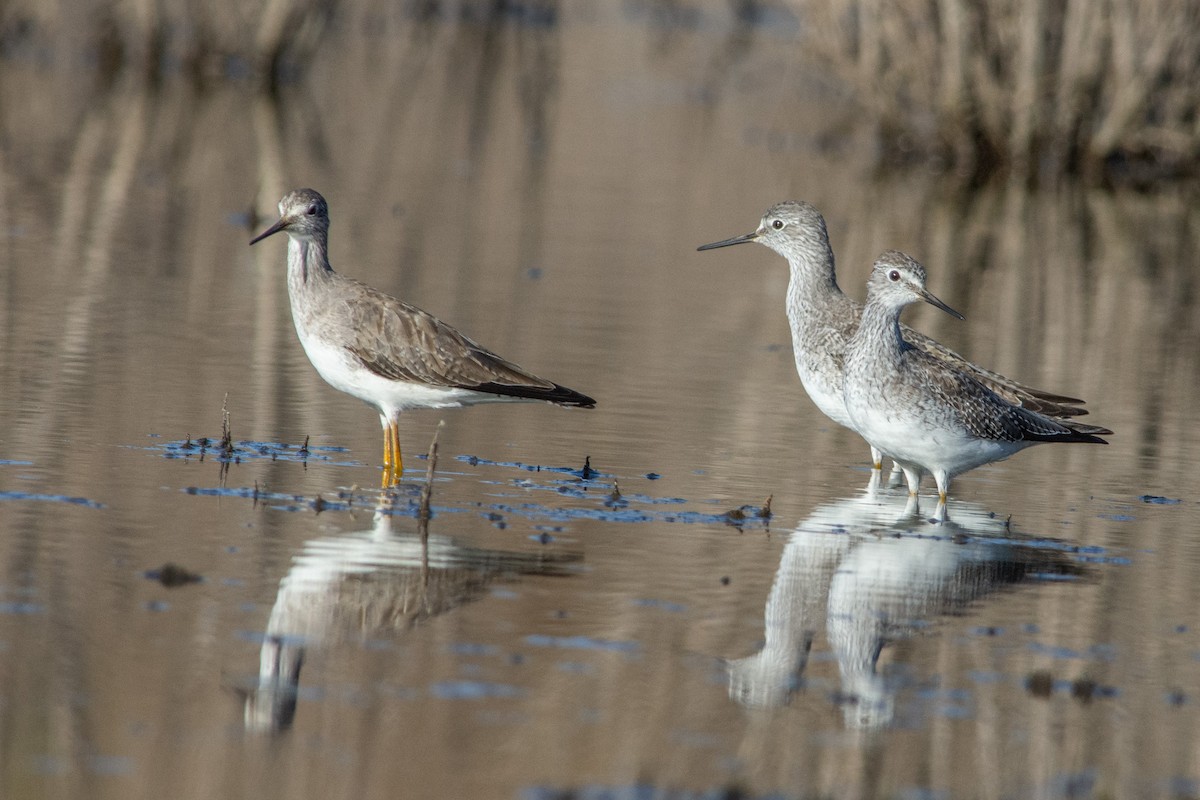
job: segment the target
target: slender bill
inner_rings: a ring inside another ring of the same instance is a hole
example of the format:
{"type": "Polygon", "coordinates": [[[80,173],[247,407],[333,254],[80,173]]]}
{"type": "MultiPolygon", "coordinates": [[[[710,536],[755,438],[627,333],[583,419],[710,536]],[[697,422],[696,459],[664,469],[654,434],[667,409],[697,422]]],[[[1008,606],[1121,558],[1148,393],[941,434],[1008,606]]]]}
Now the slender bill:
{"type": "Polygon", "coordinates": [[[286,220],[281,218],[274,224],[249,242],[250,246],[258,242],[285,229],[288,224],[286,220]]]}
{"type": "Polygon", "coordinates": [[[960,320],[965,320],[965,317],[942,301],[930,292],[924,288],[914,287],[923,300],[953,316],[960,320]]]}
{"type": "Polygon", "coordinates": [[[698,251],[703,251],[728,246],[755,241],[760,235],[758,231],[715,242],[702,245],[697,248],[698,251]]]}

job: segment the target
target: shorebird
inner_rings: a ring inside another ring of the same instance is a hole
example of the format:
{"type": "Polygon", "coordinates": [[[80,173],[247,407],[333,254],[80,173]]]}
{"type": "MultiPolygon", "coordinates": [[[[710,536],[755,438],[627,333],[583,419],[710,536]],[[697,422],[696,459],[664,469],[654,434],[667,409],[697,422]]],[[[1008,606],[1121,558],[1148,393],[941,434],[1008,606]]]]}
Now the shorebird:
{"type": "MultiPolygon", "coordinates": [[[[816,208],[803,201],[785,201],[769,208],[754,232],[699,246],[700,251],[750,242],[762,243],[786,259],[791,269],[786,301],[796,367],[805,390],[820,410],[837,423],[852,429],[843,398],[843,358],[846,345],[858,327],[863,306],[843,293],[837,283],[834,260],[824,218],[816,208]]],[[[934,357],[967,372],[1008,401],[1051,417],[1064,418],[1088,414],[1079,406],[1085,401],[1026,386],[976,365],[929,337],[902,326],[906,341],[934,357]]],[[[875,470],[882,467],[881,453],[872,445],[872,465],[875,470]]]]}
{"type": "Polygon", "coordinates": [[[397,419],[402,411],[418,408],[449,408],[492,402],[541,400],[568,407],[594,408],[593,398],[534,375],[490,351],[427,312],[332,270],[327,253],[329,218],[327,201],[313,189],[296,189],[279,201],[280,220],[250,241],[251,245],[282,231],[288,234],[288,288],[295,327],[308,358],[322,378],[336,389],[363,400],[379,412],[384,438],[383,486],[398,484],[403,466],[397,419]]]}
{"type": "Polygon", "coordinates": [[[852,426],[873,447],[897,461],[905,472],[910,494],[916,495],[923,470],[931,473],[937,482],[940,507],[944,507],[951,479],[963,472],[1010,456],[1034,444],[1059,442],[1108,444],[1101,436],[1112,435],[1112,430],[1038,413],[1004,398],[962,366],[940,359],[911,344],[898,321],[903,308],[921,299],[961,319],[960,315],[927,290],[925,269],[911,257],[897,251],[885,251],[875,262],[868,283],[868,298],[858,330],[846,346],[843,388],[844,404],[852,426]]]}

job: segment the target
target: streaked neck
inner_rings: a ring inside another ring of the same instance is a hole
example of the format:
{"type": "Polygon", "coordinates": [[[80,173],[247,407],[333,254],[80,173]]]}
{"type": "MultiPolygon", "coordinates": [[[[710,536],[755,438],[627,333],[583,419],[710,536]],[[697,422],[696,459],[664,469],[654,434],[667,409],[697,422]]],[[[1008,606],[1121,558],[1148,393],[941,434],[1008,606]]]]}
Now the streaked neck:
{"type": "Polygon", "coordinates": [[[289,237],[288,252],[288,269],[289,285],[295,288],[307,287],[314,280],[320,280],[333,273],[327,257],[325,242],[314,238],[289,237]]]}
{"type": "Polygon", "coordinates": [[[853,353],[865,355],[868,360],[877,360],[891,362],[898,362],[902,353],[912,347],[902,337],[899,319],[904,306],[893,306],[885,305],[869,300],[864,310],[859,327],[849,347],[853,353]]]}
{"type": "Polygon", "coordinates": [[[787,293],[787,313],[795,336],[804,337],[804,332],[813,327],[829,327],[831,319],[848,313],[853,310],[846,307],[852,303],[841,290],[836,282],[833,253],[827,244],[823,247],[810,249],[807,253],[789,255],[790,276],[787,293]]]}

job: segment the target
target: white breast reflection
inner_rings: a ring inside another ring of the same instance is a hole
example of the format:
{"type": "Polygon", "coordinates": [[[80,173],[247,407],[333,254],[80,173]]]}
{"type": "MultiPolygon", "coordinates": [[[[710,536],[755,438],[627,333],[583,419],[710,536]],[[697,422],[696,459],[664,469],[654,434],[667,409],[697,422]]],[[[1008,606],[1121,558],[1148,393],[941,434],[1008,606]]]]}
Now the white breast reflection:
{"type": "Polygon", "coordinates": [[[450,537],[421,531],[416,520],[391,515],[385,499],[376,509],[371,527],[361,531],[309,540],[294,558],[291,569],[281,582],[262,643],[258,684],[246,694],[244,716],[247,730],[279,732],[290,727],[295,717],[301,670],[310,648],[360,644],[375,638],[397,636],[416,625],[480,597],[493,581],[525,575],[571,575],[569,564],[580,559],[577,554],[544,550],[529,552],[492,550],[463,546],[450,537]],[[413,532],[395,532],[393,525],[412,525],[413,532]]]}
{"type": "Polygon", "coordinates": [[[730,697],[749,708],[785,705],[800,685],[814,638],[823,628],[839,667],[841,686],[839,700],[848,726],[858,728],[882,727],[895,719],[895,688],[876,668],[882,649],[888,644],[925,629],[931,619],[963,607],[1003,587],[1019,583],[1037,574],[1082,574],[1085,568],[1068,558],[1064,549],[1023,540],[1009,531],[1006,516],[992,513],[978,504],[959,501],[952,504],[953,518],[938,523],[922,517],[905,491],[880,490],[875,479],[864,493],[820,506],[790,534],[765,607],[764,646],[758,653],[728,663],[730,697]]]}

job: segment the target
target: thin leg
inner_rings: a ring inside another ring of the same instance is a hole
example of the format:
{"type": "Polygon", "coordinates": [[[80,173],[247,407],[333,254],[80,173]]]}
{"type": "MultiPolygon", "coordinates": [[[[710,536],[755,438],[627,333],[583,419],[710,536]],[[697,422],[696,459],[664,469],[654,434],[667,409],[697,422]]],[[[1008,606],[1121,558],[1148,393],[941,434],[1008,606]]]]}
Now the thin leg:
{"type": "Polygon", "coordinates": [[[873,446],[871,446],[871,453],[873,470],[880,471],[882,466],[882,452],[873,446]]]}
{"type": "Polygon", "coordinates": [[[403,464],[399,432],[398,420],[392,420],[390,427],[392,439],[393,465],[393,469],[394,483],[399,483],[402,476],[403,464]]]}
{"type": "Polygon", "coordinates": [[[887,485],[889,488],[899,486],[903,475],[901,466],[893,460],[892,468],[888,480],[887,485]]]}
{"type": "Polygon", "coordinates": [[[910,496],[916,496],[919,492],[921,476],[921,468],[913,466],[902,465],[902,467],[908,487],[910,496]]]}
{"type": "Polygon", "coordinates": [[[384,444],[383,465],[381,484],[382,488],[387,488],[391,485],[390,481],[392,472],[392,439],[390,433],[390,423],[386,417],[381,416],[381,421],[383,429],[384,444]]]}
{"type": "Polygon", "coordinates": [[[934,470],[934,477],[937,483],[939,495],[939,505],[944,507],[948,494],[948,489],[950,482],[950,477],[946,471],[942,470],[934,470]]]}
{"type": "Polygon", "coordinates": [[[390,473],[392,461],[392,442],[390,434],[390,428],[386,425],[383,432],[384,440],[384,451],[383,464],[385,473],[390,473]]]}
{"type": "Polygon", "coordinates": [[[382,488],[389,488],[397,485],[400,481],[402,473],[402,459],[399,435],[398,422],[384,418],[384,464],[382,480],[382,488]]]}

